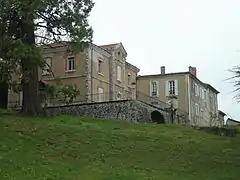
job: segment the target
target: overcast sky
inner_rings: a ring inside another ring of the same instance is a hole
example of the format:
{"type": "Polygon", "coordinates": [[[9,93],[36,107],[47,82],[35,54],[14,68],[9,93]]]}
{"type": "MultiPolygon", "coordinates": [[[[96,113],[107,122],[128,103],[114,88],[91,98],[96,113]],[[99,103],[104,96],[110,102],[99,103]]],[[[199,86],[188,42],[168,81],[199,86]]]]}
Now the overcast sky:
{"type": "Polygon", "coordinates": [[[197,67],[197,75],[199,79],[212,85],[221,92],[219,95],[219,108],[227,113],[233,118],[240,120],[240,104],[235,103],[233,99],[233,85],[224,79],[231,77],[232,74],[227,71],[232,67],[240,64],[240,0],[138,0],[95,0],[96,4],[91,14],[90,23],[94,30],[94,43],[98,45],[112,43],[122,42],[128,53],[127,61],[135,65],[141,69],[140,74],[148,74],[159,73],[162,65],[166,66],[166,72],[187,71],[189,65],[197,67]]]}

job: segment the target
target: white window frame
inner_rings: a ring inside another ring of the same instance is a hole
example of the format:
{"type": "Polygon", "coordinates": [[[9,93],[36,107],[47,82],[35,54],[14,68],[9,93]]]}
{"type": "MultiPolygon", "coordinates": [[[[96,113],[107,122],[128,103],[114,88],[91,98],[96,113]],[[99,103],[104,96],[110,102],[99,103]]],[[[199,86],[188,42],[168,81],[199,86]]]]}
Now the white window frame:
{"type": "Polygon", "coordinates": [[[176,90],[175,87],[176,89],[175,84],[175,80],[169,80],[169,95],[176,95],[176,90]]]}
{"type": "Polygon", "coordinates": [[[76,71],[76,60],[75,56],[69,56],[67,59],[67,72],[72,72],[76,71]],[[69,64],[71,63],[69,62],[72,62],[71,66],[71,70],[69,64]]]}
{"type": "Polygon", "coordinates": [[[104,89],[100,87],[98,87],[97,91],[98,89],[98,102],[103,102],[104,100],[104,89]]]}
{"type": "Polygon", "coordinates": [[[205,97],[204,92],[204,88],[201,89],[202,97],[203,101],[205,99],[204,95],[205,97]]]}
{"type": "Polygon", "coordinates": [[[151,97],[157,97],[158,95],[158,82],[156,81],[152,81],[151,84],[151,93],[150,91],[151,97]]]}
{"type": "Polygon", "coordinates": [[[199,106],[198,104],[195,104],[195,115],[198,116],[199,116],[200,111],[199,106]]]}
{"type": "Polygon", "coordinates": [[[102,58],[98,58],[97,70],[99,74],[103,75],[103,59],[102,58]]]}
{"type": "Polygon", "coordinates": [[[49,75],[51,71],[52,63],[52,58],[50,57],[46,57],[48,58],[44,58],[44,64],[45,62],[44,67],[42,71],[42,75],[49,75]]]}
{"type": "Polygon", "coordinates": [[[117,79],[118,81],[122,81],[122,67],[118,65],[117,68],[117,79]]]}
{"type": "Polygon", "coordinates": [[[196,83],[195,86],[195,96],[199,96],[199,87],[196,83]]]}

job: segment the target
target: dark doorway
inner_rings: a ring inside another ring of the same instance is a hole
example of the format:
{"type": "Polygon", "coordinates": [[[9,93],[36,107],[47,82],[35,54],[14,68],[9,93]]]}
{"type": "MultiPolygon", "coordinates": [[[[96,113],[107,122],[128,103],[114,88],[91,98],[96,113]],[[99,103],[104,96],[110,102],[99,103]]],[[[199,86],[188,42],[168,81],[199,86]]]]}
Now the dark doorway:
{"type": "Polygon", "coordinates": [[[156,110],[151,113],[151,118],[152,122],[160,124],[164,124],[165,122],[164,116],[158,111],[156,111],[156,110]]]}
{"type": "Polygon", "coordinates": [[[6,82],[0,81],[0,109],[7,109],[8,99],[8,84],[6,82]]]}

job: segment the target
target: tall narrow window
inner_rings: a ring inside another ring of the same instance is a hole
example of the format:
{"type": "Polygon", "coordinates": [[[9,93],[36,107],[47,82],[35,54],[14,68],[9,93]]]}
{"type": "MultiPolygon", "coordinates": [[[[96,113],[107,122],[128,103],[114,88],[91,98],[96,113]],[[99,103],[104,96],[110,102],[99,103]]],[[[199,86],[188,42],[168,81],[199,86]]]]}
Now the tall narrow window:
{"type": "Polygon", "coordinates": [[[195,108],[196,116],[199,116],[199,105],[197,104],[195,104],[195,108]]]}
{"type": "Polygon", "coordinates": [[[127,78],[128,85],[131,85],[131,75],[132,74],[128,73],[128,78],[127,76],[128,80],[127,78]]]}
{"type": "Polygon", "coordinates": [[[152,89],[151,96],[157,96],[158,88],[157,83],[158,82],[154,81],[152,83],[152,89]]]}
{"type": "Polygon", "coordinates": [[[178,80],[169,80],[165,81],[165,94],[167,97],[170,96],[174,95],[177,96],[179,95],[178,84],[178,80]]]}
{"type": "Polygon", "coordinates": [[[169,81],[169,94],[171,95],[175,95],[175,81],[169,81]]]}
{"type": "Polygon", "coordinates": [[[204,89],[202,87],[201,91],[202,99],[204,100],[205,99],[204,94],[204,89]]]}
{"type": "Polygon", "coordinates": [[[103,88],[98,88],[98,101],[100,102],[104,101],[104,92],[103,88]]]}
{"type": "Polygon", "coordinates": [[[98,60],[98,73],[103,74],[103,61],[100,57],[98,60]]]}
{"type": "Polygon", "coordinates": [[[195,84],[195,96],[199,96],[199,88],[197,84],[195,84]]]}
{"type": "Polygon", "coordinates": [[[117,80],[120,81],[122,80],[122,73],[121,70],[122,72],[121,66],[117,66],[117,80]]]}
{"type": "Polygon", "coordinates": [[[75,71],[76,69],[76,64],[75,57],[68,57],[67,64],[67,71],[75,71]]]}
{"type": "Polygon", "coordinates": [[[44,61],[45,64],[44,65],[43,72],[42,70],[42,75],[46,75],[50,74],[51,70],[52,60],[52,58],[45,58],[44,61]]]}
{"type": "Polygon", "coordinates": [[[117,100],[121,100],[122,99],[122,95],[121,92],[117,92],[116,97],[117,100]]]}

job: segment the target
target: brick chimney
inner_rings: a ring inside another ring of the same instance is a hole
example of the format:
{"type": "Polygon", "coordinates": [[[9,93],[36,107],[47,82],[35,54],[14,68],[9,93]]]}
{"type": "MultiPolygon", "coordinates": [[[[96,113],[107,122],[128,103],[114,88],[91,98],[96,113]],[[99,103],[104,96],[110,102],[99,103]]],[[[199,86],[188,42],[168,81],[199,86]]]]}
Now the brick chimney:
{"type": "Polygon", "coordinates": [[[161,66],[160,70],[161,68],[161,74],[165,74],[165,66],[161,66]]]}
{"type": "Polygon", "coordinates": [[[197,71],[196,67],[189,66],[189,72],[196,77],[197,77],[197,71]]]}

